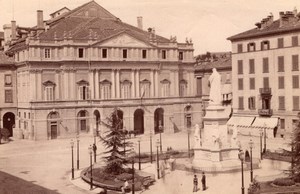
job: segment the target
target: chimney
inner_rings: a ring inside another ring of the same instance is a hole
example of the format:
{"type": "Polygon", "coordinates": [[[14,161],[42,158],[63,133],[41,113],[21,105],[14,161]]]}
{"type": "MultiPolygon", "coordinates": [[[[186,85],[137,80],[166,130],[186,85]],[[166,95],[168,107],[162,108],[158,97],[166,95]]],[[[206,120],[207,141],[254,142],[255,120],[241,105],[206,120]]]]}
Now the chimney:
{"type": "Polygon", "coordinates": [[[283,22],[284,12],[280,11],[282,12],[279,12],[279,17],[280,27],[284,26],[283,25],[283,22]]]}
{"type": "Polygon", "coordinates": [[[142,16],[138,16],[137,19],[137,27],[142,30],[143,30],[143,17],[142,16]]]}
{"type": "Polygon", "coordinates": [[[11,40],[16,40],[16,21],[11,21],[11,40]]]}
{"type": "Polygon", "coordinates": [[[37,29],[44,29],[43,16],[43,11],[41,10],[37,10],[37,29]]]}

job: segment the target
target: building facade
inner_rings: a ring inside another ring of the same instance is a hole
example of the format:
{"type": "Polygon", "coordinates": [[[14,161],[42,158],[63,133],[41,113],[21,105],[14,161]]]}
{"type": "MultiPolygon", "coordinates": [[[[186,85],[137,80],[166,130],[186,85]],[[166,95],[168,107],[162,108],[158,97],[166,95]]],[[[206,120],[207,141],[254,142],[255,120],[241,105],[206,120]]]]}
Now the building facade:
{"type": "MultiPolygon", "coordinates": [[[[274,20],[272,14],[255,25],[258,27],[228,38],[232,43],[232,78],[233,98],[233,108],[235,116],[248,117],[248,121],[243,121],[250,131],[257,133],[258,128],[267,129],[268,137],[282,137],[287,134],[292,133],[300,108],[299,104],[300,98],[299,78],[300,74],[299,69],[299,59],[300,49],[299,45],[300,27],[299,15],[296,10],[291,12],[279,12],[279,20],[274,20]]],[[[240,121],[236,120],[237,124],[240,121]]]]}
{"type": "Polygon", "coordinates": [[[103,132],[104,126],[100,124],[112,114],[117,115],[123,119],[123,123],[120,128],[140,134],[158,133],[160,128],[166,133],[172,133],[189,128],[193,125],[201,122],[201,98],[197,97],[195,92],[196,82],[194,71],[193,46],[192,42],[178,43],[175,37],[168,39],[155,34],[155,28],[150,28],[146,31],[142,29],[142,17],[138,18],[139,28],[126,24],[92,0],[82,6],[54,17],[47,21],[43,21],[43,12],[39,10],[37,14],[37,25],[32,28],[16,27],[15,21],[11,23],[12,40],[9,48],[6,53],[14,57],[16,65],[18,99],[15,132],[21,137],[37,140],[42,139],[54,139],[59,137],[74,136],[74,134],[103,132]]]}

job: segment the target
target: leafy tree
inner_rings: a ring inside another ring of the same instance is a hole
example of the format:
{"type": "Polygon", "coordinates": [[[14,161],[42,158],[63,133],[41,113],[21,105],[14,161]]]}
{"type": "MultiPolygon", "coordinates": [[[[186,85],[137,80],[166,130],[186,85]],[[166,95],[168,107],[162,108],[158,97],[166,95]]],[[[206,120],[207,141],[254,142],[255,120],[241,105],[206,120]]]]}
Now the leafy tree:
{"type": "Polygon", "coordinates": [[[131,143],[127,141],[125,143],[124,138],[126,138],[126,132],[125,134],[122,128],[123,128],[123,119],[119,117],[117,109],[114,109],[113,113],[107,118],[106,119],[106,123],[102,122],[109,130],[105,132],[103,136],[104,137],[100,136],[100,140],[101,140],[103,145],[105,146],[106,150],[104,153],[105,155],[103,158],[105,159],[106,163],[105,169],[104,169],[106,173],[115,174],[120,174],[124,172],[124,166],[127,162],[126,156],[126,152],[130,149],[124,150],[124,146],[127,148],[131,146],[131,143]]]}
{"type": "Polygon", "coordinates": [[[300,178],[300,111],[298,114],[298,121],[294,130],[293,137],[291,144],[292,152],[292,161],[291,168],[292,176],[297,179],[299,180],[300,178]]]}

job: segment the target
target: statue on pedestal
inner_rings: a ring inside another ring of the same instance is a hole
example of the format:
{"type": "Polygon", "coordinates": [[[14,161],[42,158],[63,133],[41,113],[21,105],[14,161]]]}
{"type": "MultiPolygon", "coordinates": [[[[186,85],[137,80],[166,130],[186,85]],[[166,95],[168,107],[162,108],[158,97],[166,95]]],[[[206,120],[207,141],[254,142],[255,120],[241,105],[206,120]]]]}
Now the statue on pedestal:
{"type": "Polygon", "coordinates": [[[231,139],[231,147],[233,147],[237,146],[237,126],[235,125],[233,125],[233,133],[231,139]]]}
{"type": "Polygon", "coordinates": [[[213,73],[210,75],[209,80],[209,84],[208,82],[210,89],[209,100],[209,104],[211,104],[220,105],[222,101],[221,88],[221,77],[219,73],[217,72],[216,68],[214,68],[212,69],[213,73]]]}

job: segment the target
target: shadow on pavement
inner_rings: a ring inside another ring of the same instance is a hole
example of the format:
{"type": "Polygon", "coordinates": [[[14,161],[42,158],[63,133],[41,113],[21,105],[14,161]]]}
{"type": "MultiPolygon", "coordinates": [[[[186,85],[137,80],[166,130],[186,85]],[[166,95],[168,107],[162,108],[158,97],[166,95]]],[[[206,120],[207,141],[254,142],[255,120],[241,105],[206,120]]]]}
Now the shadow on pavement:
{"type": "Polygon", "coordinates": [[[38,185],[34,184],[35,181],[27,181],[20,178],[4,172],[0,171],[0,193],[3,194],[59,194],[57,191],[48,189],[38,185]]]}

